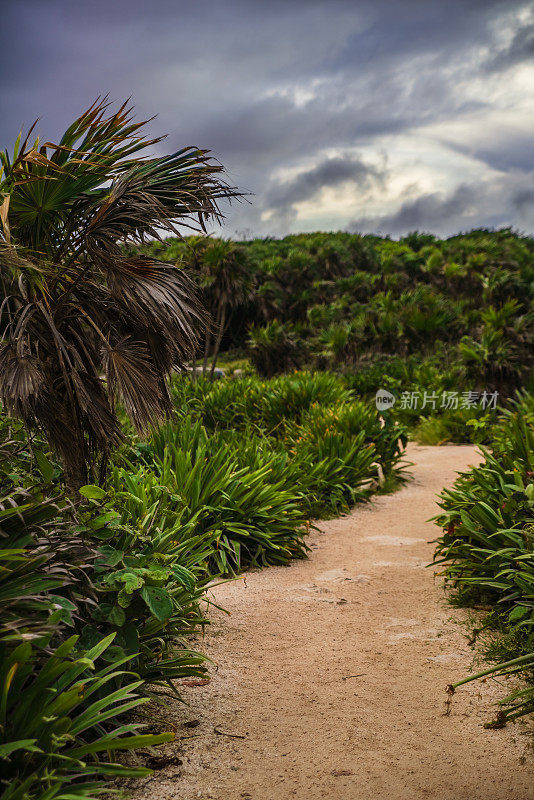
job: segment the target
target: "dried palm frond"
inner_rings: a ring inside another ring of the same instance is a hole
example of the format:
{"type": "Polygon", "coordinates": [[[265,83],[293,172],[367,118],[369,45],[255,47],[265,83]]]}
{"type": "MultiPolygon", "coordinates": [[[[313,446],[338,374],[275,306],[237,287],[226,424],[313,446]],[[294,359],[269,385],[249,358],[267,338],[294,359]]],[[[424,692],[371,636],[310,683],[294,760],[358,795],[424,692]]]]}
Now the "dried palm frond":
{"type": "Polygon", "coordinates": [[[210,157],[208,151],[189,146],[165,157],[147,158],[142,151],[161,140],[143,136],[143,122],[132,122],[132,109],[127,103],[113,113],[106,98],[98,100],[69,127],[58,144],[30,142],[33,126],[23,142],[18,139],[12,155],[0,151],[0,400],[9,412],[23,419],[28,426],[41,428],[64,463],[68,483],[73,489],[85,482],[96,452],[106,456],[121,437],[113,398],[120,398],[138,430],[169,412],[170,404],[165,381],[171,369],[181,370],[194,353],[209,323],[209,316],[199,300],[194,285],[182,268],[150,258],[126,256],[124,246],[175,231],[177,225],[204,230],[208,220],[221,220],[219,201],[241,195],[221,179],[222,166],[210,157]]]}

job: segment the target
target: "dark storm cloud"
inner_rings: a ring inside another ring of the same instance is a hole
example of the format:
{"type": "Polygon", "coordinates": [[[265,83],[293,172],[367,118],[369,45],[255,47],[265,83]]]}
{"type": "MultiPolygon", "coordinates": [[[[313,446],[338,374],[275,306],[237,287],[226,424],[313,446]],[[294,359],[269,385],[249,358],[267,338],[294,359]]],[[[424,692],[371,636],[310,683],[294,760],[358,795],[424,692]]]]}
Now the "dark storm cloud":
{"type": "Polygon", "coordinates": [[[512,66],[534,59],[534,23],[530,23],[522,26],[516,31],[509,45],[498,52],[488,61],[487,68],[490,71],[498,71],[510,68],[512,66]]]}
{"type": "Polygon", "coordinates": [[[477,197],[477,193],[474,187],[462,184],[450,196],[444,196],[438,193],[424,194],[403,203],[397,211],[391,214],[355,220],[348,224],[349,229],[357,231],[369,231],[374,230],[384,233],[400,234],[410,231],[432,231],[461,220],[468,212],[472,212],[477,197]]]}
{"type": "MultiPolygon", "coordinates": [[[[466,86],[492,71],[491,82],[498,82],[501,71],[521,62],[531,53],[533,20],[528,18],[528,3],[514,0],[261,0],[152,0],[93,0],[89,3],[47,0],[45,15],[38,0],[4,0],[2,21],[6,35],[0,58],[0,147],[12,142],[20,129],[41,115],[43,136],[53,138],[100,93],[119,101],[131,95],[141,117],[158,114],[149,131],[170,134],[160,148],[173,149],[188,143],[210,148],[228,169],[230,181],[254,193],[251,204],[235,204],[228,212],[228,230],[249,228],[255,233],[271,233],[264,211],[272,210],[280,233],[312,225],[294,212],[295,204],[353,179],[357,191],[359,153],[363,163],[379,163],[386,145],[407,141],[422,128],[491,112],[494,101],[489,91],[466,91],[466,86]],[[502,28],[510,29],[506,47],[498,36],[502,28]]],[[[481,181],[485,169],[526,174],[532,162],[531,138],[523,131],[508,131],[490,143],[469,138],[461,142],[442,136],[442,147],[452,154],[463,152],[480,161],[481,181]]],[[[451,211],[437,197],[423,202],[428,218],[451,211]]],[[[402,198],[390,219],[393,226],[410,217],[402,198]]],[[[344,228],[351,216],[331,216],[325,208],[324,224],[344,228]]],[[[393,167],[380,185],[385,195],[395,176],[393,167]]],[[[451,225],[462,225],[468,210],[448,217],[451,225]]],[[[364,218],[387,216],[374,213],[364,218]]]]}
{"type": "Polygon", "coordinates": [[[514,206],[519,210],[523,212],[526,212],[534,210],[534,189],[527,189],[529,188],[520,190],[513,194],[511,199],[514,206]]]}
{"type": "Polygon", "coordinates": [[[324,188],[336,186],[347,181],[351,181],[362,187],[368,186],[371,181],[383,177],[384,172],[375,166],[366,164],[358,158],[347,156],[331,157],[326,159],[312,168],[302,172],[292,179],[277,183],[267,192],[265,205],[270,208],[280,205],[291,205],[308,199],[312,197],[324,188]]]}
{"type": "Polygon", "coordinates": [[[324,189],[340,186],[349,182],[361,191],[369,188],[372,184],[383,181],[386,173],[385,169],[365,163],[359,158],[348,155],[327,158],[311,168],[298,173],[295,177],[282,181],[274,181],[265,194],[263,202],[264,208],[273,212],[278,227],[282,226],[296,216],[296,211],[294,207],[297,203],[312,199],[324,189]]]}
{"type": "Polygon", "coordinates": [[[483,145],[460,144],[444,139],[443,143],[452,151],[466,155],[479,160],[493,169],[504,172],[510,172],[515,170],[522,171],[530,169],[534,162],[534,139],[531,133],[518,132],[517,134],[504,127],[495,132],[491,140],[483,145]]]}

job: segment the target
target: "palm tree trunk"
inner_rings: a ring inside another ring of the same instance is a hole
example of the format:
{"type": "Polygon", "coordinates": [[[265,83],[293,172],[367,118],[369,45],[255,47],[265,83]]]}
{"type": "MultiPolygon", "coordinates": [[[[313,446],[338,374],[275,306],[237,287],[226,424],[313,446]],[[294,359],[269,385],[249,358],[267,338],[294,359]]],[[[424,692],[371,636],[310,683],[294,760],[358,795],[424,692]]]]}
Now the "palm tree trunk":
{"type": "Polygon", "coordinates": [[[210,375],[210,379],[213,380],[215,368],[224,331],[225,327],[226,309],[224,305],[220,310],[218,327],[217,336],[214,345],[214,350],[212,363],[210,375]]]}
{"type": "Polygon", "coordinates": [[[66,489],[72,500],[76,501],[80,501],[79,489],[83,486],[87,484],[88,480],[86,463],[81,448],[72,448],[77,452],[72,452],[67,457],[64,453],[62,459],[64,471],[64,477],[66,489]]]}
{"type": "Polygon", "coordinates": [[[203,369],[202,371],[204,377],[207,371],[207,367],[210,347],[211,341],[211,333],[209,328],[206,333],[205,341],[205,345],[203,365],[203,369]]]}

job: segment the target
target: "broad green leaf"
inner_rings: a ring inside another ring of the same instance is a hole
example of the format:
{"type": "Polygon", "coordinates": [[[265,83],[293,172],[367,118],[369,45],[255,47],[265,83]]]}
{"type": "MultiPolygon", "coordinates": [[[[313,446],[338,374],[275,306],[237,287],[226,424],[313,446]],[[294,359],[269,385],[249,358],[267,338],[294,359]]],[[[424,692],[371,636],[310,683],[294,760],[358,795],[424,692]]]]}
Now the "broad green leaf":
{"type": "Polygon", "coordinates": [[[86,485],[79,488],[79,493],[83,496],[89,499],[97,499],[101,500],[106,496],[106,492],[100,487],[95,485],[86,485]]]}
{"type": "Polygon", "coordinates": [[[144,586],[140,593],[145,602],[152,613],[157,619],[163,622],[167,620],[172,615],[173,609],[173,603],[167,592],[162,587],[144,586]]]}
{"type": "Polygon", "coordinates": [[[54,467],[53,465],[40,450],[35,450],[34,453],[38,466],[43,478],[46,483],[50,483],[52,479],[54,472],[54,467]]]}

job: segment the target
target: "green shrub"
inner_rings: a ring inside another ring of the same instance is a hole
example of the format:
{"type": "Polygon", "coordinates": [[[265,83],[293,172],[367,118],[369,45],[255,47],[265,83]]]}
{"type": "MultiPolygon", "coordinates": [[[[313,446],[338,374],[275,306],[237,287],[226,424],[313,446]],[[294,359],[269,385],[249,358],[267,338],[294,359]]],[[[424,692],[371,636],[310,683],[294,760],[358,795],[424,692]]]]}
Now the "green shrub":
{"type": "Polygon", "coordinates": [[[483,413],[476,409],[445,410],[439,415],[421,416],[412,433],[414,439],[421,444],[430,445],[439,445],[447,442],[456,443],[464,443],[468,441],[479,444],[488,444],[491,440],[494,426],[498,417],[499,411],[492,409],[483,413]]]}
{"type": "Polygon", "coordinates": [[[293,330],[274,319],[264,327],[252,327],[249,334],[249,354],[252,363],[261,376],[270,377],[280,373],[299,368],[303,364],[305,357],[305,347],[293,330]]]}
{"type": "Polygon", "coordinates": [[[351,401],[353,397],[343,380],[333,374],[323,373],[296,372],[292,374],[263,380],[253,377],[213,383],[206,381],[191,382],[188,378],[177,378],[173,385],[173,401],[178,414],[188,414],[201,419],[207,429],[243,429],[251,427],[270,435],[282,436],[286,426],[298,423],[314,404],[329,406],[351,401]]]}
{"type": "Polygon", "coordinates": [[[184,417],[177,426],[165,425],[153,437],[153,467],[159,479],[172,493],[173,508],[181,513],[181,518],[192,521],[199,536],[210,542],[212,553],[208,559],[208,572],[224,574],[242,570],[245,566],[262,566],[270,564],[286,564],[291,558],[302,557],[305,553],[303,538],[305,519],[296,502],[293,492],[284,483],[283,475],[276,473],[277,460],[265,457],[255,467],[239,465],[239,448],[229,449],[225,442],[209,436],[199,422],[195,423],[184,417]]]}
{"type": "MultiPolygon", "coordinates": [[[[484,460],[481,465],[461,474],[452,489],[443,491],[439,505],[444,510],[435,520],[445,530],[437,542],[436,563],[445,564],[444,573],[448,585],[461,589],[462,602],[484,602],[490,605],[488,624],[497,624],[517,649],[507,661],[489,669],[483,673],[496,675],[521,673],[532,680],[534,668],[534,416],[531,399],[524,397],[517,402],[514,410],[506,413],[495,429],[493,451],[482,449],[484,460]]],[[[503,700],[499,721],[504,722],[534,711],[534,687],[528,686],[503,700]]],[[[453,685],[461,685],[472,677],[453,685]]]]}
{"type": "Polygon", "coordinates": [[[262,423],[268,432],[282,433],[285,425],[295,423],[300,423],[308,412],[316,405],[323,405],[336,408],[339,404],[351,401],[351,395],[339,378],[327,373],[296,373],[262,385],[261,414],[262,423]]]}
{"type": "Polygon", "coordinates": [[[13,646],[13,639],[0,642],[0,690],[3,694],[0,712],[0,745],[2,800],[24,800],[77,797],[91,798],[104,789],[103,777],[147,776],[151,771],[141,767],[129,767],[110,761],[113,752],[156,745],[174,739],[172,732],[155,735],[138,733],[139,725],[124,722],[124,715],[148,700],[139,696],[137,691],[143,682],[122,668],[130,659],[105,658],[113,640],[112,634],[85,652],[76,651],[77,636],[68,637],[49,654],[27,641],[13,646]]]}
{"type": "Polygon", "coordinates": [[[186,637],[200,630],[207,622],[200,608],[206,584],[204,565],[211,554],[210,541],[195,529],[195,520],[182,520],[180,515],[170,510],[170,489],[145,469],[133,472],[115,467],[111,481],[113,488],[104,499],[98,487],[87,487],[81,490],[90,494],[99,492],[99,500],[92,501],[103,513],[92,520],[91,533],[100,540],[93,579],[98,601],[89,621],[81,630],[82,642],[91,643],[105,631],[112,630],[115,635],[115,649],[118,655],[128,654],[136,670],[149,685],[166,684],[172,688],[172,680],[189,676],[205,675],[204,656],[188,648],[186,637]]]}
{"type": "MultiPolygon", "coordinates": [[[[204,621],[187,615],[197,605],[200,591],[191,572],[174,570],[170,584],[164,546],[147,530],[145,535],[120,526],[118,514],[95,501],[74,509],[51,484],[57,470],[42,451],[33,452],[21,431],[13,428],[10,440],[4,427],[0,451],[2,458],[0,474],[0,599],[3,617],[0,626],[0,744],[1,775],[0,794],[3,800],[44,800],[73,797],[89,798],[102,791],[104,777],[147,775],[151,770],[125,767],[112,761],[114,751],[151,746],[171,739],[173,734],[145,735],[125,715],[147,700],[140,696],[146,681],[161,682],[171,677],[200,674],[203,658],[178,645],[176,634],[179,625],[189,634],[204,621]],[[128,621],[119,619],[121,604],[117,599],[128,594],[128,576],[144,582],[149,594],[135,620],[135,630],[127,631],[128,621]],[[172,596],[174,615],[164,620],[153,594],[163,589],[172,596]],[[48,482],[29,470],[37,464],[48,482]],[[145,558],[149,535],[153,558],[145,558]]],[[[98,487],[86,487],[84,494],[99,498],[105,493],[98,487]]]]}
{"type": "Polygon", "coordinates": [[[303,492],[302,503],[309,517],[329,517],[341,511],[346,511],[357,502],[369,498],[374,480],[378,481],[377,471],[373,466],[376,456],[376,449],[372,443],[365,444],[365,432],[361,431],[355,438],[349,439],[338,431],[316,431],[307,427],[298,430],[299,435],[294,443],[293,456],[294,477],[303,492]]]}
{"type": "MultiPolygon", "coordinates": [[[[393,424],[388,416],[387,424],[382,424],[373,403],[357,403],[341,378],[325,373],[296,373],[266,381],[254,378],[212,384],[205,382],[190,383],[182,378],[175,382],[175,402],[189,413],[200,418],[209,431],[203,431],[189,419],[182,418],[171,428],[165,428],[154,437],[155,449],[160,462],[164,459],[167,443],[172,442],[183,450],[189,448],[196,459],[199,441],[205,449],[206,458],[217,459],[220,452],[230,453],[234,468],[253,472],[269,467],[263,483],[277,483],[287,490],[306,518],[328,516],[340,510],[346,510],[358,500],[368,497],[373,488],[387,480],[392,485],[401,478],[402,471],[398,465],[406,439],[406,427],[393,424]]],[[[225,467],[225,458],[221,456],[221,465],[225,467]]],[[[188,461],[184,474],[191,468],[188,461]]]]}

